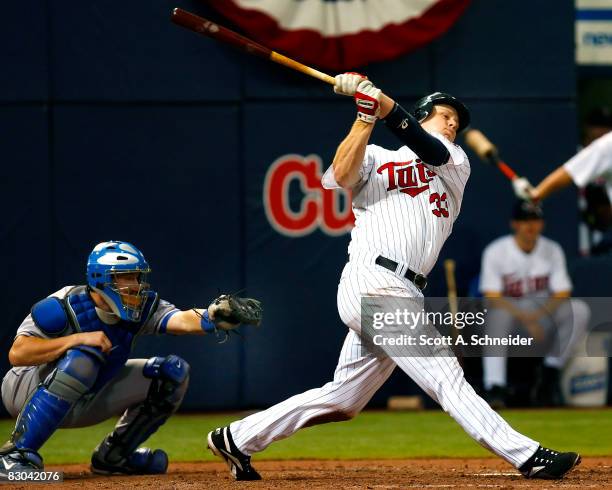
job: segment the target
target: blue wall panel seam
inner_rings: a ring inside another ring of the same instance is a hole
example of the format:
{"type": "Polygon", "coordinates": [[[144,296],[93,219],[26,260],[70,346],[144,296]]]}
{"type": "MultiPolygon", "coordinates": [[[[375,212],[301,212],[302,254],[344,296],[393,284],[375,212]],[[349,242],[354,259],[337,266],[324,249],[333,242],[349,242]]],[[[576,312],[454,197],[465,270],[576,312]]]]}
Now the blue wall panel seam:
{"type": "Polygon", "coordinates": [[[55,215],[56,211],[55,200],[55,180],[54,176],[55,164],[55,155],[54,97],[54,93],[55,89],[54,84],[52,60],[53,22],[51,11],[51,0],[46,0],[45,4],[47,25],[47,47],[46,51],[47,61],[47,99],[46,110],[47,120],[48,182],[47,186],[48,194],[48,221],[47,228],[49,232],[49,237],[47,238],[50,263],[53,264],[51,271],[51,285],[54,290],[57,282],[58,275],[56,258],[56,238],[55,215]]]}
{"type": "MultiPolygon", "coordinates": [[[[244,147],[246,139],[245,130],[245,106],[246,80],[244,68],[241,65],[240,72],[240,86],[241,100],[238,106],[238,146],[239,185],[240,235],[239,280],[241,289],[245,288],[247,283],[246,272],[247,239],[246,220],[247,209],[245,193],[247,188],[246,179],[246,170],[245,151],[244,147]]],[[[246,387],[245,383],[246,375],[246,346],[244,341],[240,341],[238,349],[238,378],[237,389],[238,393],[237,400],[239,408],[245,408],[245,399],[246,387]]]]}

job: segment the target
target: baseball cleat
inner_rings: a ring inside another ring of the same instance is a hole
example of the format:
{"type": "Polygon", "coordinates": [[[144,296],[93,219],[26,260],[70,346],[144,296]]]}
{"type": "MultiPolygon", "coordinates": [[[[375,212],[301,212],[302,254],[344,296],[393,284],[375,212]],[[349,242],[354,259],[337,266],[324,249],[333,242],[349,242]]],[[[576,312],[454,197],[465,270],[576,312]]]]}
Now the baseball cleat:
{"type": "Polygon", "coordinates": [[[580,463],[581,459],[579,454],[572,452],[559,452],[540,446],[531,458],[518,469],[527,478],[552,479],[560,479],[572,469],[580,463]]]}
{"type": "Polygon", "coordinates": [[[168,462],[168,457],[165,451],[160,449],[152,450],[148,448],[140,448],[135,451],[126,459],[122,459],[118,461],[109,461],[108,452],[104,452],[106,439],[92,454],[90,470],[91,468],[92,473],[106,475],[133,475],[164,474],[167,472],[168,462]]]}
{"type": "Polygon", "coordinates": [[[11,451],[0,455],[0,476],[8,476],[8,473],[19,472],[23,472],[40,471],[44,469],[42,457],[35,451],[27,449],[20,449],[13,447],[11,451]]]}
{"type": "Polygon", "coordinates": [[[215,455],[224,459],[235,479],[239,481],[257,480],[261,480],[260,474],[252,467],[250,462],[251,458],[239,451],[232,438],[230,431],[229,426],[218,428],[208,433],[207,440],[208,447],[215,455]]]}

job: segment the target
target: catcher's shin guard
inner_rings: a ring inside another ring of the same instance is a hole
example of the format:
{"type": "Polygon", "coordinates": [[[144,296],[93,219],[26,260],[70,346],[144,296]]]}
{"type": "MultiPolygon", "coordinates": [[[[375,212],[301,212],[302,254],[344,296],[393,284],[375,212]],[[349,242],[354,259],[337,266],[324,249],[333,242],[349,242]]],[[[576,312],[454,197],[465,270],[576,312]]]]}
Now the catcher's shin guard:
{"type": "Polygon", "coordinates": [[[175,355],[164,357],[155,357],[148,360],[143,370],[144,376],[153,379],[146,400],[135,407],[129,409],[119,421],[113,431],[95,448],[91,462],[92,471],[102,473],[149,474],[164,473],[168,463],[166,453],[160,450],[153,451],[147,448],[135,449],[150,436],[179,408],[187,389],[190,369],[187,362],[175,355]]]}
{"type": "Polygon", "coordinates": [[[66,353],[60,360],[56,368],[35,391],[24,405],[17,419],[16,425],[10,440],[0,450],[0,454],[8,454],[16,448],[37,451],[48,439],[59,426],[73,405],[93,387],[104,358],[98,349],[87,346],[77,346],[66,353]]]}

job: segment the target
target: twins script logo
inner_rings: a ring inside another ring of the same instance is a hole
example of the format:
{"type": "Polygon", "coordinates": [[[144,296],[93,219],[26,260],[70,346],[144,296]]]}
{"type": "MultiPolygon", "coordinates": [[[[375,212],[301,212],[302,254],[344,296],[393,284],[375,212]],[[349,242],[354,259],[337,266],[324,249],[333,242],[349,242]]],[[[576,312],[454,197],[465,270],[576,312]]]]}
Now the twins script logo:
{"type": "MultiPolygon", "coordinates": [[[[382,165],[377,169],[377,174],[384,175],[386,172],[388,183],[387,191],[391,191],[399,189],[399,192],[406,194],[413,198],[430,188],[429,184],[437,174],[426,167],[420,159],[403,162],[389,162],[382,165]]],[[[436,217],[443,218],[449,217],[449,213],[447,205],[447,193],[430,193],[429,198],[429,203],[434,205],[432,212],[436,217]]]]}
{"type": "Polygon", "coordinates": [[[269,168],[264,181],[264,207],[267,218],[273,228],[281,234],[292,237],[299,237],[309,234],[318,229],[329,235],[336,236],[349,232],[354,224],[354,216],[351,209],[351,193],[343,189],[327,190],[321,186],[322,166],[320,157],[316,155],[303,156],[292,154],[280,156],[269,168]],[[295,205],[296,192],[290,193],[291,184],[299,184],[299,205],[295,205]],[[292,195],[294,205],[297,209],[292,209],[291,202],[292,195]]]}
{"type": "Polygon", "coordinates": [[[514,274],[507,274],[502,276],[503,284],[503,292],[504,296],[515,297],[521,297],[526,294],[547,290],[549,289],[549,275],[527,277],[525,279],[518,277],[514,274]]]}

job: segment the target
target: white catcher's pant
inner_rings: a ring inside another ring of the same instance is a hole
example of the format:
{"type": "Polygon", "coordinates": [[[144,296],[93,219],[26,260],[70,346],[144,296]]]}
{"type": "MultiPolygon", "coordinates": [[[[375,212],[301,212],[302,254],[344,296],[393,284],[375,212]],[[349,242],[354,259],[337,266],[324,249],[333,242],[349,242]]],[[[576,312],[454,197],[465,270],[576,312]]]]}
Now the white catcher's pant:
{"type": "Polygon", "coordinates": [[[479,443],[518,468],[537,450],[539,444],[514,430],[478,396],[465,379],[462,368],[455,357],[378,357],[365,351],[361,343],[360,335],[361,297],[383,295],[418,297],[423,295],[411,282],[373,264],[369,265],[359,265],[349,262],[343,272],[338,291],[338,307],[341,318],[350,329],[343,346],[333,380],[323,386],[292,397],[274,406],[231,424],[230,429],[236,446],[247,455],[263,450],[273,442],[287,437],[304,427],[332,421],[347,420],[360,412],[378,389],[388,378],[397,365],[462,426],[465,431],[479,443]]]}

